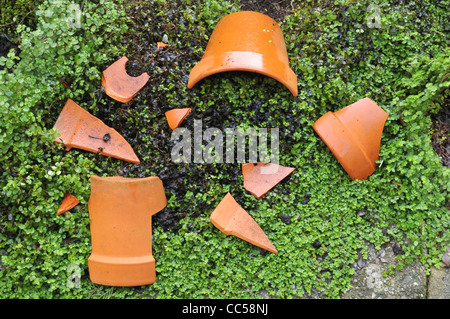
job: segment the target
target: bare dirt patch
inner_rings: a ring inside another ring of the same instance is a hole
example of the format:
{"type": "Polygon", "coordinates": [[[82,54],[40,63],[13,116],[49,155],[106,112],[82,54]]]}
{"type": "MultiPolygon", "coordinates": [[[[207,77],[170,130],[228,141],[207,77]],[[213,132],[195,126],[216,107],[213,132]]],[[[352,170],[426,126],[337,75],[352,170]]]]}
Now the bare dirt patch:
{"type": "Polygon", "coordinates": [[[289,0],[272,1],[268,0],[241,0],[240,2],[241,6],[241,10],[250,11],[254,11],[259,12],[265,14],[269,16],[278,22],[282,21],[286,15],[291,14],[292,8],[291,1],[289,0]]]}

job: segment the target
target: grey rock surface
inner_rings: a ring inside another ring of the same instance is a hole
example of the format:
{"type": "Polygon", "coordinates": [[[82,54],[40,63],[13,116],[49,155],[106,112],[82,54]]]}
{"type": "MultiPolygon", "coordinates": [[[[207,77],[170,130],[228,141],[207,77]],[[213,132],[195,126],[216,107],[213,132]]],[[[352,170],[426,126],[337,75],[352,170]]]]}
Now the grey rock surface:
{"type": "Polygon", "coordinates": [[[354,266],[356,270],[355,274],[352,279],[351,286],[342,297],[344,299],[425,299],[427,296],[427,277],[425,272],[425,268],[417,259],[400,270],[395,271],[393,275],[383,276],[389,266],[395,264],[395,246],[390,243],[377,251],[373,246],[369,246],[367,260],[361,259],[356,262],[354,266]]]}
{"type": "Polygon", "coordinates": [[[430,274],[428,284],[428,299],[450,299],[450,266],[449,262],[450,256],[450,247],[448,247],[446,252],[443,253],[442,260],[442,265],[445,266],[438,269],[433,267],[430,274]]]}
{"type": "Polygon", "coordinates": [[[429,279],[428,288],[428,299],[450,299],[450,268],[439,268],[441,269],[432,268],[429,279]]]}
{"type": "MultiPolygon", "coordinates": [[[[446,262],[450,252],[450,248],[443,255],[442,267],[439,269],[432,267],[430,275],[426,275],[425,267],[417,258],[409,264],[404,266],[402,270],[397,270],[391,275],[384,276],[390,265],[396,265],[396,254],[400,254],[399,247],[392,243],[386,243],[380,250],[376,250],[373,245],[368,245],[368,250],[367,259],[361,258],[351,266],[355,268],[355,273],[352,278],[351,287],[340,297],[343,299],[450,299],[450,269],[446,262]]],[[[301,299],[324,299],[323,292],[313,289],[310,294],[302,296],[301,299]]],[[[262,289],[260,296],[265,299],[277,299],[277,296],[272,296],[262,289]]]]}

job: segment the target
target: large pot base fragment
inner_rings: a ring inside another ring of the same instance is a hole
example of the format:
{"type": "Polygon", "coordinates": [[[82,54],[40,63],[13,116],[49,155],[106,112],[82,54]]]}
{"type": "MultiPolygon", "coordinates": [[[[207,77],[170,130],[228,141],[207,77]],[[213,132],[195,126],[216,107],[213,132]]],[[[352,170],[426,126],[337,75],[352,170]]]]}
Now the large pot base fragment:
{"type": "Polygon", "coordinates": [[[91,194],[88,202],[92,245],[92,252],[88,259],[89,274],[92,282],[98,284],[112,286],[137,286],[150,284],[156,281],[155,260],[152,254],[152,216],[161,210],[167,205],[167,201],[162,182],[158,177],[133,178],[117,177],[101,177],[93,175],[91,179],[91,194]]]}

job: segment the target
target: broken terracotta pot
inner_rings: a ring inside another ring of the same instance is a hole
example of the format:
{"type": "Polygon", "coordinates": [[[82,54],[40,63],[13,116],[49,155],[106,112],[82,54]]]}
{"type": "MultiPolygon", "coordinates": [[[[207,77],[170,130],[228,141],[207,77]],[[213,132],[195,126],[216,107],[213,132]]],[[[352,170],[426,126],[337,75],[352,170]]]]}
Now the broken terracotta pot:
{"type": "Polygon", "coordinates": [[[157,42],[157,47],[158,51],[160,49],[162,49],[169,46],[170,45],[162,42],[157,42]]]}
{"type": "Polygon", "coordinates": [[[132,148],[124,138],[115,130],[106,125],[99,119],[89,113],[78,105],[73,100],[68,99],[55,124],[54,128],[59,130],[60,136],[55,138],[56,142],[64,144],[67,152],[72,148],[76,148],[120,159],[134,163],[141,163],[137,157],[132,148]]]}
{"type": "Polygon", "coordinates": [[[295,168],[287,167],[273,163],[265,163],[259,162],[257,163],[246,163],[242,165],[242,171],[244,180],[243,184],[245,189],[258,198],[262,197],[269,191],[290,174],[295,168]]]}
{"type": "Polygon", "coordinates": [[[358,179],[359,180],[367,179],[375,170],[375,163],[378,159],[382,133],[388,114],[369,98],[364,98],[336,112],[328,112],[320,118],[314,123],[313,128],[325,143],[349,175],[352,180],[358,179]]]}
{"type": "Polygon", "coordinates": [[[60,215],[68,211],[80,203],[80,201],[73,195],[68,193],[68,194],[65,195],[61,204],[57,212],[57,215],[60,215]]]}
{"type": "Polygon", "coordinates": [[[201,61],[191,70],[187,87],[191,88],[199,81],[213,74],[228,71],[246,71],[259,73],[275,79],[287,87],[294,97],[298,95],[297,75],[291,70],[283,33],[277,22],[267,15],[258,12],[248,11],[241,11],[227,15],[218,22],[210,38],[201,61]]]}
{"type": "Polygon", "coordinates": [[[167,201],[162,182],[159,177],[133,178],[128,178],[116,176],[112,177],[101,177],[93,175],[91,179],[91,193],[88,204],[92,245],[92,252],[88,259],[88,265],[90,278],[93,283],[111,286],[137,286],[150,284],[156,281],[155,260],[152,254],[152,216],[161,210],[167,205],[167,201]]]}
{"type": "Polygon", "coordinates": [[[165,113],[166,118],[168,122],[169,127],[174,131],[189,114],[191,112],[191,108],[181,108],[179,109],[173,109],[166,112],[165,113]]]}
{"type": "Polygon", "coordinates": [[[126,64],[129,60],[124,56],[116,61],[103,71],[102,76],[102,85],[105,89],[105,93],[112,98],[123,103],[129,102],[145,85],[149,79],[149,75],[145,72],[135,78],[127,74],[126,68],[126,64]]]}
{"type": "Polygon", "coordinates": [[[274,253],[278,253],[276,249],[272,244],[264,232],[256,222],[235,200],[229,192],[226,195],[212,213],[210,217],[210,220],[214,226],[227,235],[233,235],[259,247],[274,253]]]}

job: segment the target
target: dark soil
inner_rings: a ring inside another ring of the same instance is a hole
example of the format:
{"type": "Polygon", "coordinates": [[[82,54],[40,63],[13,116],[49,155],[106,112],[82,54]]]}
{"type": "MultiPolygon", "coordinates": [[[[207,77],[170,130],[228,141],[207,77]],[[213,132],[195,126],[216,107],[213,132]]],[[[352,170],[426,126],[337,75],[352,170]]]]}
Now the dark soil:
{"type": "MultiPolygon", "coordinates": [[[[169,205],[153,217],[154,225],[167,230],[177,231],[180,227],[178,223],[182,218],[189,216],[194,218],[202,214],[212,212],[220,198],[211,198],[196,202],[192,196],[186,197],[187,192],[195,195],[207,193],[212,187],[219,188],[227,186],[235,199],[244,209],[248,209],[243,198],[245,192],[238,180],[241,175],[241,165],[225,163],[208,164],[186,163],[177,164],[171,161],[171,153],[174,143],[171,139],[172,130],[168,127],[164,113],[173,108],[192,107],[188,120],[184,121],[182,126],[193,132],[193,119],[202,119],[203,128],[216,127],[222,130],[242,122],[246,112],[232,114],[215,92],[208,92],[211,98],[216,100],[215,105],[205,110],[198,110],[193,98],[198,90],[183,90],[188,80],[188,69],[199,61],[202,56],[193,52],[194,47],[206,47],[207,40],[189,35],[196,32],[183,32],[191,46],[172,46],[158,51],[156,44],[167,33],[170,39],[176,37],[180,23],[185,23],[176,4],[151,1],[140,7],[130,7],[128,11],[130,18],[130,32],[124,37],[123,44],[128,46],[127,55],[129,61],[126,66],[128,75],[137,76],[146,71],[150,76],[149,82],[130,103],[124,104],[113,101],[102,90],[98,90],[97,99],[107,103],[97,103],[97,109],[91,111],[108,125],[118,128],[123,136],[132,146],[141,160],[140,164],[121,163],[120,167],[112,166],[104,168],[109,175],[121,175],[125,177],[135,177],[158,176],[162,179],[168,200],[175,197],[176,207],[169,205]],[[166,86],[176,81],[174,89],[179,97],[175,104],[167,99],[166,86]],[[149,20],[156,28],[149,32],[148,28],[149,20]],[[164,16],[153,14],[153,12],[165,12],[164,16]],[[173,23],[168,22],[168,16],[173,23]]],[[[290,1],[242,1],[242,10],[258,11],[267,14],[279,22],[290,10],[290,1]]],[[[269,115],[263,112],[256,112],[251,117],[252,121],[259,123],[266,122],[268,127],[276,127],[271,125],[269,115]]],[[[249,105],[242,106],[246,111],[257,110],[261,107],[262,100],[259,96],[249,105]]],[[[293,141],[287,129],[280,133],[280,139],[288,143],[293,141]]],[[[264,93],[269,96],[279,88],[275,86],[264,93]]],[[[259,75],[246,72],[245,76],[253,79],[259,75]]],[[[219,76],[227,76],[232,79],[236,72],[230,72],[219,76]]],[[[87,100],[86,105],[93,105],[94,101],[87,100]]],[[[213,74],[210,79],[215,80],[213,74]]]]}
{"type": "Polygon", "coordinates": [[[292,11],[291,2],[290,0],[273,0],[275,1],[267,0],[241,0],[240,2],[242,11],[254,11],[259,12],[265,14],[269,16],[278,22],[282,21],[286,15],[287,15],[292,11]]]}
{"type": "Polygon", "coordinates": [[[288,225],[291,223],[291,219],[289,215],[284,214],[283,213],[280,217],[283,222],[288,225]]]}
{"type": "MultiPolygon", "coordinates": [[[[153,217],[154,226],[160,226],[166,230],[178,231],[179,227],[178,221],[187,216],[196,217],[203,213],[212,211],[216,202],[208,204],[204,201],[194,201],[194,197],[186,197],[189,191],[194,195],[205,193],[211,186],[207,176],[222,176],[221,172],[226,172],[218,183],[224,185],[236,185],[235,197],[239,202],[239,193],[237,179],[240,172],[237,166],[226,164],[211,165],[191,163],[174,163],[171,159],[171,150],[174,144],[171,138],[172,131],[167,124],[164,113],[172,108],[191,107],[192,111],[182,126],[193,132],[193,119],[203,119],[203,125],[220,127],[214,119],[222,119],[225,113],[223,108],[210,109],[203,112],[198,111],[189,96],[196,91],[181,92],[181,88],[186,85],[188,78],[185,73],[186,66],[193,65],[202,57],[192,53],[194,46],[205,47],[207,41],[191,38],[192,47],[177,47],[171,46],[163,50],[158,50],[156,44],[165,33],[176,32],[177,25],[166,22],[165,17],[170,16],[172,20],[178,21],[182,18],[176,5],[151,2],[148,7],[129,7],[131,32],[124,37],[124,44],[128,45],[127,56],[129,60],[126,66],[128,75],[137,76],[146,71],[151,76],[148,83],[131,102],[124,104],[112,100],[99,89],[98,98],[107,101],[106,105],[100,103],[98,110],[93,110],[96,116],[112,127],[121,128],[120,133],[131,145],[141,160],[140,164],[121,163],[120,167],[107,167],[108,175],[121,175],[125,177],[138,177],[157,176],[161,178],[168,199],[175,197],[176,204],[174,208],[169,205],[153,217]],[[177,94],[180,98],[176,105],[167,100],[165,88],[174,78],[178,80],[174,90],[180,90],[177,94]],[[147,26],[149,19],[157,27],[149,33],[147,26]],[[164,17],[152,13],[160,11],[166,12],[164,17]],[[152,5],[163,7],[152,11],[152,5]]],[[[87,101],[87,105],[92,105],[94,101],[87,101]]]]}
{"type": "Polygon", "coordinates": [[[434,149],[437,154],[441,159],[444,166],[449,167],[450,163],[450,148],[449,139],[450,111],[450,99],[446,99],[440,111],[436,115],[432,116],[433,128],[433,133],[431,142],[434,149]]]}
{"type": "Polygon", "coordinates": [[[0,34],[0,56],[6,56],[12,47],[13,48],[14,48],[16,52],[17,55],[18,53],[18,46],[12,42],[8,40],[6,36],[2,34],[0,34]]]}

